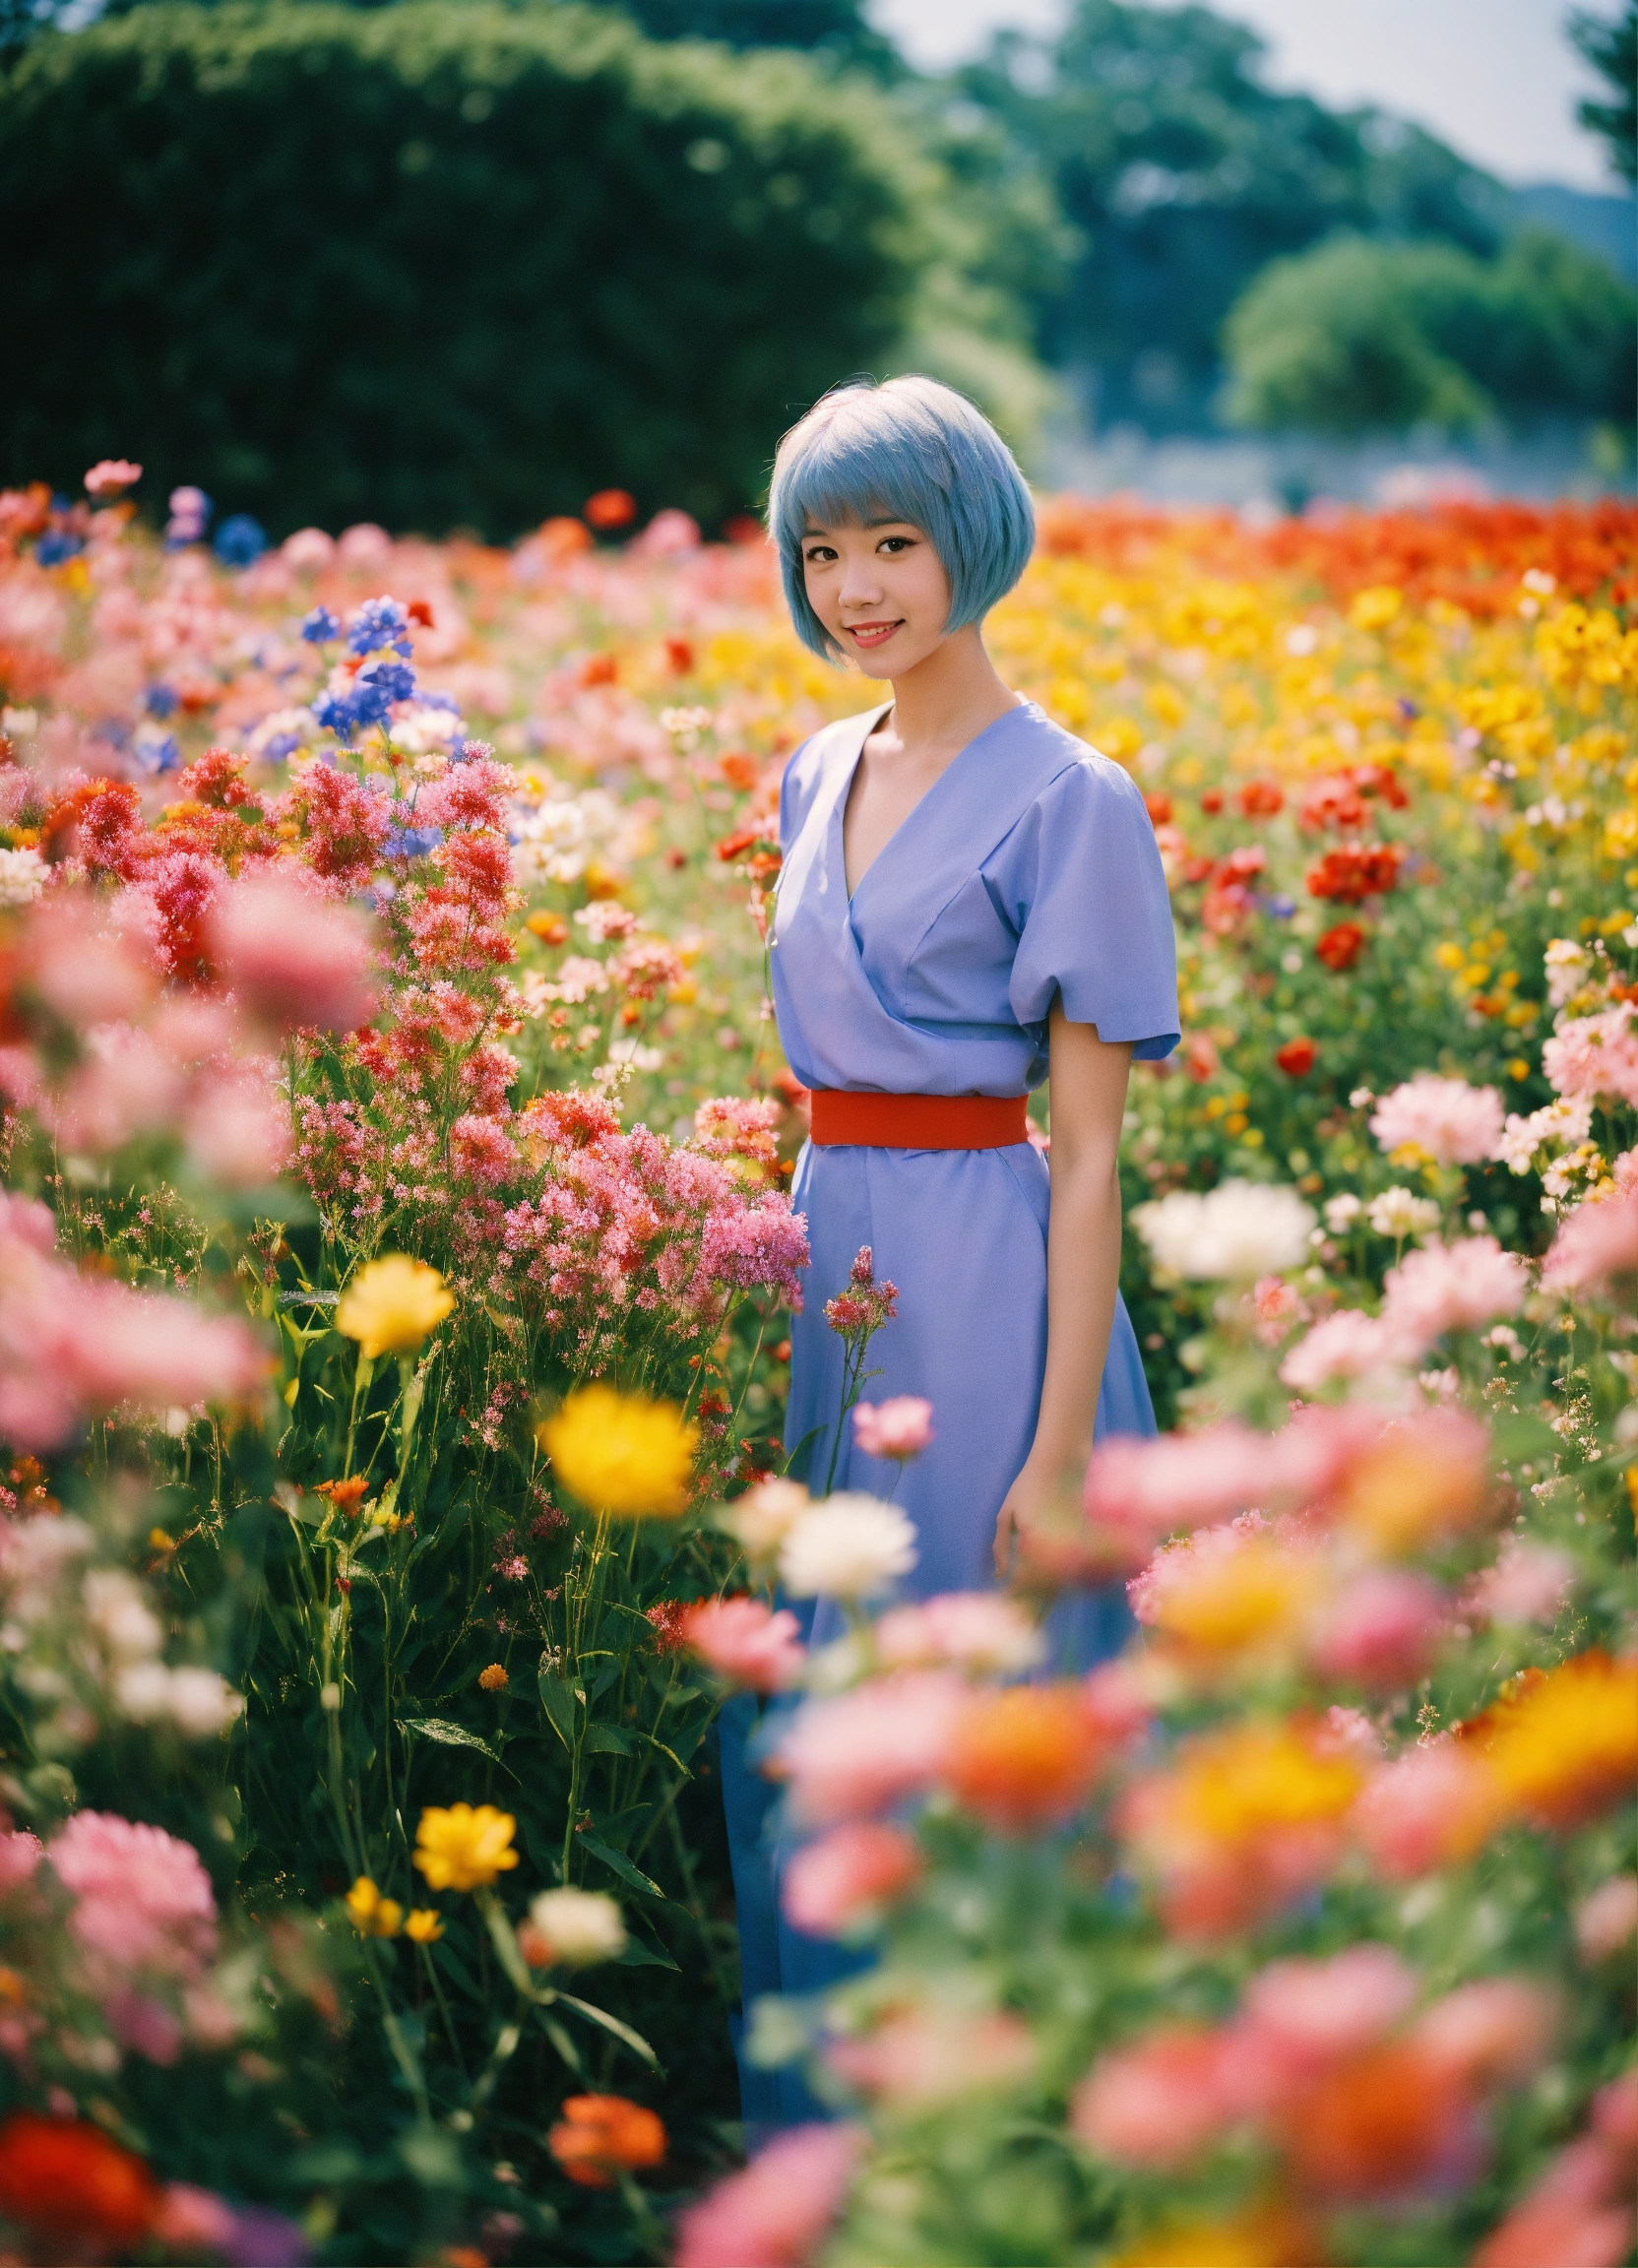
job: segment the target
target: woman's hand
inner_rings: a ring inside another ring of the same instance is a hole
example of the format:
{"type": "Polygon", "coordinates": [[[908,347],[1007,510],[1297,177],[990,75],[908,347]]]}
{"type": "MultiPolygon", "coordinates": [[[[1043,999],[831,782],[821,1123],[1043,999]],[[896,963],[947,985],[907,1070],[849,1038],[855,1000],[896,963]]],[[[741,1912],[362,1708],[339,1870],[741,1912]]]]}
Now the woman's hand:
{"type": "Polygon", "coordinates": [[[1042,1504],[1052,1491],[1032,1459],[1027,1461],[1008,1491],[997,1518],[993,1547],[996,1576],[1004,1582],[1010,1574],[1021,1532],[1029,1528],[1042,1504]]]}

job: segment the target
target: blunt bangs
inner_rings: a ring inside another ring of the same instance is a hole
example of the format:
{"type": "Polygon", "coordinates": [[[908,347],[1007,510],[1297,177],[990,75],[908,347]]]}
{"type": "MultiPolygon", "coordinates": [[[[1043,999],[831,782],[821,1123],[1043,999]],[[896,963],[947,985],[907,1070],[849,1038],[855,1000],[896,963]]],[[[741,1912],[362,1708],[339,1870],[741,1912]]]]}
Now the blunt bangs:
{"type": "Polygon", "coordinates": [[[983,414],[966,397],[928,377],[911,374],[877,386],[857,380],[829,393],[783,439],[776,458],[767,513],[793,626],[805,646],[827,660],[841,659],[842,650],[824,629],[806,598],[801,543],[806,527],[864,523],[879,518],[903,519],[926,533],[949,578],[952,595],[948,631],[979,621],[1021,576],[1035,546],[1035,516],[1028,487],[1009,449],[983,414]]]}

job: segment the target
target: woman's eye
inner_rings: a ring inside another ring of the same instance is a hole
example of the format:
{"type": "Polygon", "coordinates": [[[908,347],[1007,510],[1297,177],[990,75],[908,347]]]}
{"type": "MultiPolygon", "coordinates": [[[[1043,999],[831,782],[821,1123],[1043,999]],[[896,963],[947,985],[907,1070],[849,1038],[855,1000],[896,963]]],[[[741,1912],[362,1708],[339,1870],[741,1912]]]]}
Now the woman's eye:
{"type": "Polygon", "coordinates": [[[808,564],[824,564],[834,560],[837,555],[832,547],[821,545],[815,545],[806,552],[806,559],[808,564]]]}
{"type": "Polygon", "coordinates": [[[893,555],[911,547],[913,539],[900,536],[884,538],[878,549],[893,555]]]}

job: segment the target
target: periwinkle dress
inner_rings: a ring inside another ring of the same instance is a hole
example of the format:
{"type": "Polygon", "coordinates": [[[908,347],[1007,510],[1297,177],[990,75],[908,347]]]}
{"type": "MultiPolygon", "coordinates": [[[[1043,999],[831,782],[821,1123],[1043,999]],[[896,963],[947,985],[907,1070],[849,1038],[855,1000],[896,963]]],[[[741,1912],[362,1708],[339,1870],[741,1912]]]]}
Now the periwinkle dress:
{"type": "MultiPolygon", "coordinates": [[[[1057,726],[1032,702],[1008,712],[962,750],[885,846],[848,898],[842,827],[862,744],[886,710],[829,724],[795,752],[785,775],[780,828],[785,858],[774,927],[772,982],[782,1043],[804,1086],[897,1094],[1017,1096],[1047,1075],[1047,1021],[1052,1004],[1146,1061],[1166,1056],[1178,1040],[1173,933],[1164,873],[1143,798],[1124,771],[1057,726]]],[[[1034,1439],[1046,1352],[1046,1161],[1028,1143],[987,1151],[913,1151],[861,1146],[805,1147],[791,1195],[808,1222],[811,1255],[802,1315],[793,1321],[788,1446],[816,1431],[806,1473],[822,1485],[839,1407],[843,1347],[823,1316],[862,1245],[899,1289],[898,1316],[870,1342],[868,1400],[915,1394],[933,1403],[934,1443],[904,1470],[862,1454],[847,1429],[833,1485],[892,1497],[916,1525],[918,1561],[899,1593],[913,1598],[992,1585],[995,1518],[1034,1439]]],[[[771,1794],[744,1757],[751,1712],[739,1703],[724,1720],[723,1762],[739,1914],[745,2009],[763,1992],[811,1990],[839,1972],[838,1954],[779,1921],[765,1819],[771,1794]]],[[[1118,1303],[1097,1416],[1096,1432],[1154,1432],[1155,1420],[1132,1326],[1118,1303]]],[[[1119,1595],[1099,1594],[1054,1619],[1059,1647],[1082,1666],[1112,1650],[1125,1632],[1119,1595]]],[[[806,2106],[792,2076],[742,2071],[749,2122],[799,2114],[806,2106]]],[[[822,1603],[812,1628],[818,1643],[837,1628],[836,1609],[822,1603]]]]}

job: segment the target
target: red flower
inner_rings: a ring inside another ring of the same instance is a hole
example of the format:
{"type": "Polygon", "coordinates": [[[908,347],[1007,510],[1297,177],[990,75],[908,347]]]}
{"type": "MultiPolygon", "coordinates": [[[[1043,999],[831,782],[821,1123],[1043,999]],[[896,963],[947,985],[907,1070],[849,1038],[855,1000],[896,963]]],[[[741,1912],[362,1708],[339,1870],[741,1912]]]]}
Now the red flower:
{"type": "Polygon", "coordinates": [[[1200,802],[1203,813],[1212,816],[1219,814],[1224,806],[1224,797],[1222,791],[1214,788],[1206,791],[1201,795],[1200,802]]]}
{"type": "Polygon", "coordinates": [[[20,2110],[0,2126],[0,2214],[72,2255],[86,2258],[134,2248],[151,2232],[160,2207],[161,2191],[144,2163],[111,2141],[99,2128],[84,2120],[59,2120],[20,2110]]]}
{"type": "Polygon", "coordinates": [[[1357,846],[1343,846],[1326,851],[1310,871],[1306,879],[1308,892],[1315,897],[1357,905],[1365,896],[1386,893],[1396,887],[1400,868],[1406,853],[1399,844],[1376,843],[1357,846]]]}
{"type": "Polygon", "coordinates": [[[1315,948],[1318,959],[1329,969],[1337,974],[1353,968],[1367,942],[1366,931],[1354,921],[1344,921],[1327,930],[1317,941],[1315,948]]]}
{"type": "Polygon", "coordinates": [[[1304,1078],[1313,1068],[1317,1053],[1315,1043],[1308,1037],[1296,1037],[1283,1044],[1276,1052],[1275,1061],[1281,1069],[1293,1078],[1304,1078]]]}
{"type": "Polygon", "coordinates": [[[585,508],[585,519],[593,528],[603,531],[612,531],[629,525],[636,518],[637,508],[634,498],[623,489],[611,488],[598,491],[588,499],[585,508]]]}
{"type": "Polygon", "coordinates": [[[1244,784],[1237,791],[1236,800],[1241,813],[1248,818],[1276,816],[1283,808],[1285,797],[1283,788],[1275,781],[1255,779],[1244,784]]]}
{"type": "Polygon", "coordinates": [[[1144,802],[1152,823],[1156,827],[1168,823],[1174,814],[1170,797],[1160,791],[1151,791],[1144,794],[1144,802]]]}

